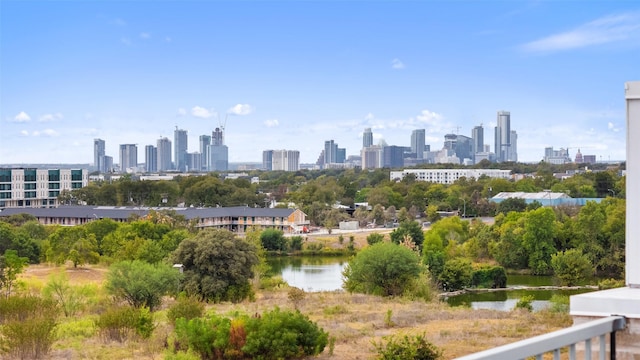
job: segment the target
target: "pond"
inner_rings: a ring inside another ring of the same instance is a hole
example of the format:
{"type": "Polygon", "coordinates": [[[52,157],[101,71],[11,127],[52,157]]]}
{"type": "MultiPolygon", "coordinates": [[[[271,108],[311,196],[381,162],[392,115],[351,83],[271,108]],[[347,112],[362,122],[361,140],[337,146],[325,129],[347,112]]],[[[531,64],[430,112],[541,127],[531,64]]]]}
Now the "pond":
{"type": "MultiPolygon", "coordinates": [[[[508,275],[507,286],[510,290],[475,293],[471,293],[448,297],[444,301],[453,306],[465,306],[477,309],[492,309],[506,311],[511,310],[522,296],[531,295],[535,300],[531,303],[535,311],[549,306],[549,300],[553,294],[564,295],[572,295],[592,291],[588,289],[574,290],[539,290],[521,289],[525,287],[548,286],[555,285],[552,277],[546,276],[518,275],[508,275]]],[[[297,287],[309,292],[330,291],[342,290],[342,272],[347,264],[349,257],[275,257],[268,259],[272,275],[279,275],[291,286],[297,287]]]]}

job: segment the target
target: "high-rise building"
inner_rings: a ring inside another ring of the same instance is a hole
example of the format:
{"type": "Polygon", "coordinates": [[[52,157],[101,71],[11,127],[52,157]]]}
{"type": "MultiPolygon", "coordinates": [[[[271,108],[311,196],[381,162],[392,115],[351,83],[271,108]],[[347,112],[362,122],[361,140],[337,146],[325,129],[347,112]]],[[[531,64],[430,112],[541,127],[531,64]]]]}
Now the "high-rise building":
{"type": "Polygon", "coordinates": [[[104,163],[105,173],[109,173],[113,172],[113,158],[114,157],[105,155],[103,158],[104,158],[104,163]]]}
{"type": "Polygon", "coordinates": [[[412,131],[411,138],[411,152],[415,154],[417,159],[423,159],[425,150],[425,129],[417,129],[412,131]]]}
{"type": "Polygon", "coordinates": [[[383,158],[383,147],[378,145],[373,145],[362,149],[361,152],[362,161],[361,163],[362,169],[369,169],[382,168],[383,158]]]}
{"type": "Polygon", "coordinates": [[[387,146],[383,147],[382,153],[383,157],[382,163],[382,167],[387,168],[402,168],[404,164],[404,152],[405,148],[403,147],[393,145],[391,146],[387,146]]]}
{"type": "Polygon", "coordinates": [[[482,125],[478,126],[475,126],[472,130],[472,155],[474,155],[479,152],[483,152],[484,150],[484,133],[482,125]]]}
{"type": "Polygon", "coordinates": [[[209,161],[208,156],[208,152],[207,147],[211,145],[211,136],[207,135],[200,135],[199,140],[199,150],[202,158],[201,161],[202,166],[202,170],[205,171],[209,170],[208,167],[209,161]]]}
{"type": "Polygon", "coordinates": [[[346,148],[337,148],[336,159],[336,163],[341,163],[339,164],[345,163],[346,157],[346,148]]]}
{"type": "Polygon", "coordinates": [[[186,169],[186,156],[188,148],[188,138],[186,130],[179,129],[176,127],[174,134],[174,159],[175,169],[183,173],[186,169]]]}
{"type": "Polygon", "coordinates": [[[105,141],[101,139],[97,138],[94,141],[94,166],[96,170],[101,173],[107,172],[104,161],[105,153],[105,141]]]}
{"type": "Polygon", "coordinates": [[[299,151],[295,150],[272,150],[272,168],[275,172],[277,170],[286,171],[295,171],[299,170],[299,151]]]}
{"type": "Polygon", "coordinates": [[[505,111],[499,111],[497,114],[497,126],[495,127],[494,140],[494,151],[496,155],[496,161],[499,162],[509,161],[509,148],[511,145],[510,113],[511,112],[505,111]]]}
{"type": "Polygon", "coordinates": [[[171,142],[168,138],[164,137],[157,140],[157,171],[167,171],[172,169],[171,154],[171,142]]]}
{"type": "Polygon", "coordinates": [[[510,145],[508,148],[508,150],[509,148],[507,161],[516,162],[518,161],[517,148],[517,138],[518,140],[517,132],[514,130],[511,131],[510,141],[510,145]]]}
{"type": "Polygon", "coordinates": [[[263,152],[262,169],[268,171],[272,171],[273,169],[273,156],[274,150],[264,150],[263,152]]]}
{"type": "Polygon", "coordinates": [[[211,144],[208,148],[208,161],[209,159],[208,169],[211,171],[228,171],[228,147],[224,143],[224,134],[223,129],[219,128],[215,128],[212,134],[211,144]]]}
{"type": "Polygon", "coordinates": [[[363,148],[365,148],[369,147],[373,145],[373,135],[371,129],[372,128],[365,128],[363,135],[363,148]]]}
{"type": "Polygon", "coordinates": [[[157,154],[157,149],[155,146],[151,145],[146,145],[145,148],[145,172],[148,173],[157,172],[158,167],[157,154]]]}
{"type": "Polygon", "coordinates": [[[200,153],[199,152],[196,152],[192,153],[187,153],[185,159],[186,157],[186,167],[185,171],[190,172],[197,172],[201,171],[202,167],[203,167],[201,161],[202,161],[202,157],[200,153]]]}
{"type": "Polygon", "coordinates": [[[337,161],[338,144],[333,141],[335,140],[327,140],[329,141],[325,141],[324,150],[324,164],[334,163],[338,162],[337,161]]]}
{"type": "Polygon", "coordinates": [[[137,144],[121,144],[119,153],[120,157],[120,170],[122,173],[129,172],[128,170],[135,173],[137,166],[137,144]]]}

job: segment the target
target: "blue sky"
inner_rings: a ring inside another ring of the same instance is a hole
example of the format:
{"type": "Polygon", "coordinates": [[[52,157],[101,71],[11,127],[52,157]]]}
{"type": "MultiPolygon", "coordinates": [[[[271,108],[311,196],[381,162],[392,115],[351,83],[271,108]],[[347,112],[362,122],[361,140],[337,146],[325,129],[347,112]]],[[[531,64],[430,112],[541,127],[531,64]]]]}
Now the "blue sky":
{"type": "Polygon", "coordinates": [[[0,163],[92,163],[94,137],[106,140],[107,152],[118,163],[118,144],[137,142],[139,162],[144,162],[144,147],[164,135],[172,139],[175,126],[188,130],[190,152],[198,150],[198,135],[209,134],[226,119],[226,138],[230,161],[260,161],[264,149],[293,149],[301,152],[301,162],[315,162],[326,140],[333,139],[351,155],[359,153],[363,128],[373,127],[374,143],[383,139],[390,145],[409,146],[411,130],[425,127],[432,150],[443,148],[444,134],[454,132],[470,136],[472,127],[483,124],[486,144],[492,145],[497,110],[511,111],[511,129],[518,131],[518,152],[520,161],[541,161],[546,146],[569,147],[572,157],[577,148],[602,160],[625,159],[625,121],[624,82],[640,79],[640,4],[632,1],[293,1],[182,2],[118,1],[109,2],[1,1],[0,10],[0,163]]]}

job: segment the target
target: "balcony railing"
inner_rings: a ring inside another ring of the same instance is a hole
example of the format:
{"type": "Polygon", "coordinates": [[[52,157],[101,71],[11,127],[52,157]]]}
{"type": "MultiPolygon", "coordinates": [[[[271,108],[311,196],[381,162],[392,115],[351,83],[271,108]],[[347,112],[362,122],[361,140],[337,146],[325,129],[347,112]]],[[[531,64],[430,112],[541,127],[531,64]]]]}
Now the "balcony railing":
{"type": "Polygon", "coordinates": [[[605,360],[608,351],[610,359],[616,359],[616,331],[623,330],[627,324],[623,316],[611,316],[606,318],[595,320],[550,333],[465,356],[458,358],[458,360],[504,360],[523,359],[534,357],[541,360],[546,353],[552,353],[554,360],[559,360],[562,349],[568,348],[569,359],[576,360],[577,344],[584,343],[584,359],[592,359],[592,339],[599,338],[599,348],[597,352],[600,360],[605,360]],[[607,350],[606,335],[609,334],[609,345],[607,350]]]}

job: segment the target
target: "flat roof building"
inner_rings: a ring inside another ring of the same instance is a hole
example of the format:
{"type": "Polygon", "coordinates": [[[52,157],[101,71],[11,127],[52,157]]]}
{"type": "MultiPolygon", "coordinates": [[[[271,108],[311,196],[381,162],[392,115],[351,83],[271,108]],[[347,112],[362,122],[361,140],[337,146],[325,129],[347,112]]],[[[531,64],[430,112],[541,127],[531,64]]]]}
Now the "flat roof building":
{"type": "Polygon", "coordinates": [[[463,177],[468,178],[473,178],[477,179],[482,176],[487,176],[491,178],[511,179],[511,170],[485,169],[406,169],[401,171],[390,171],[390,181],[397,181],[402,180],[407,174],[413,174],[417,181],[424,181],[442,184],[452,184],[459,179],[463,177]]]}

